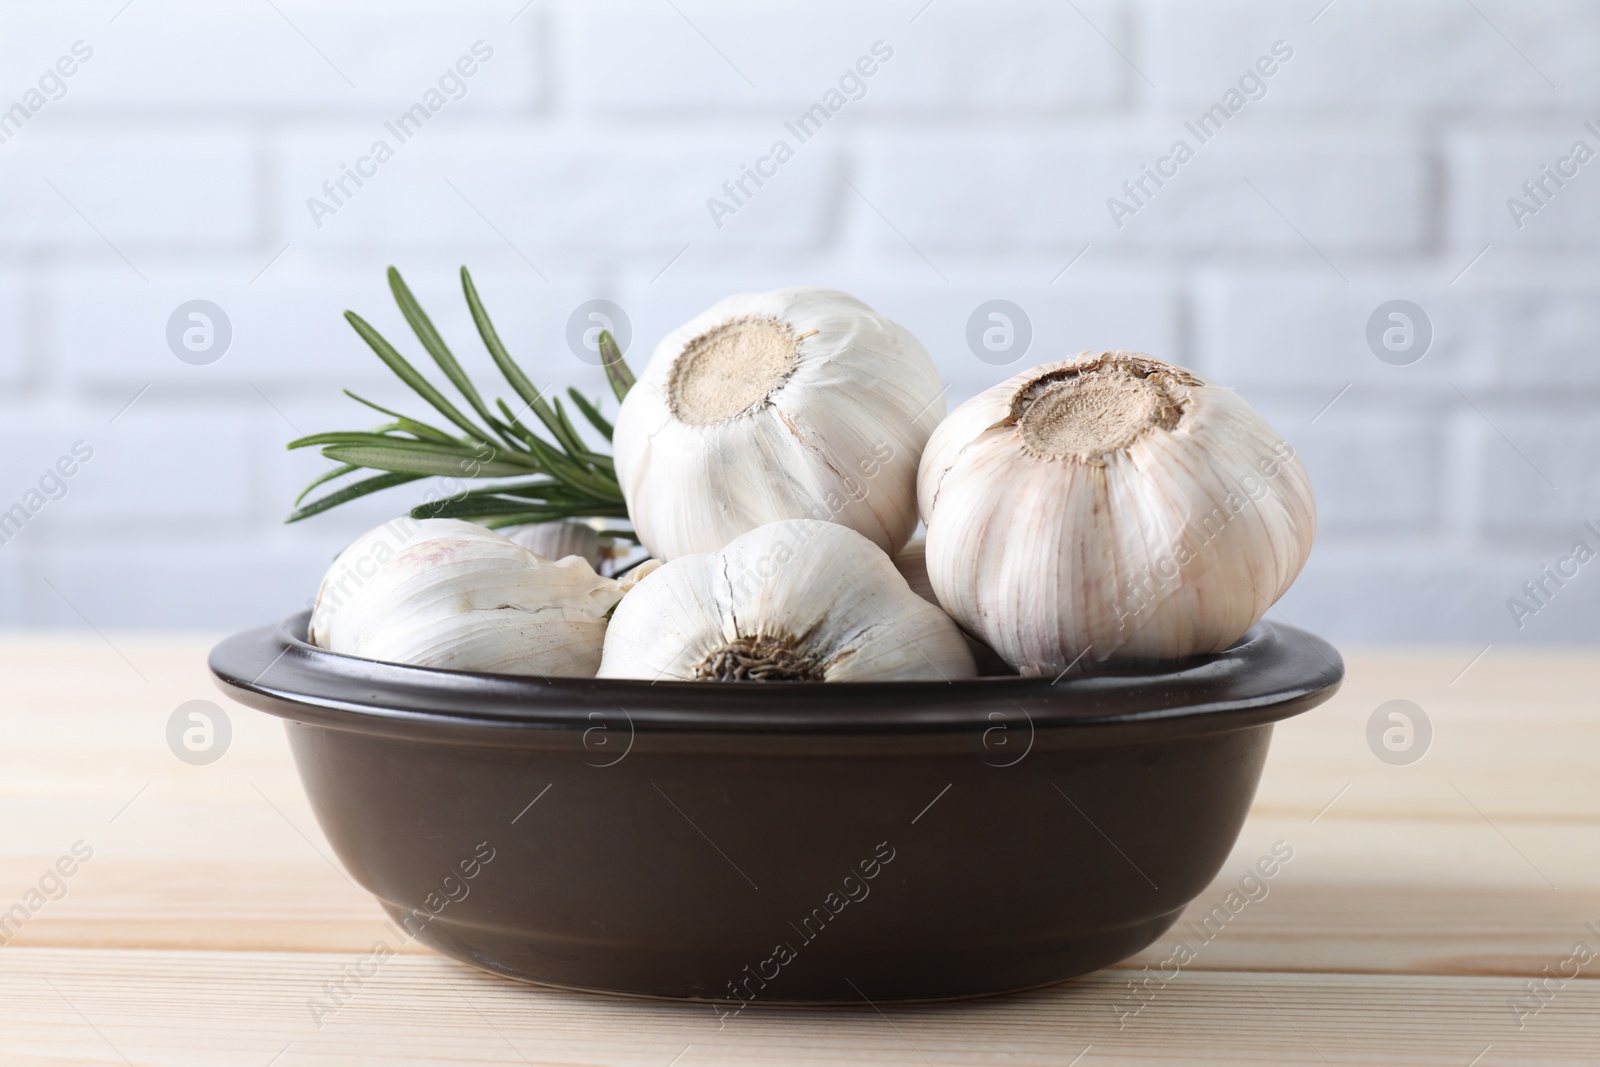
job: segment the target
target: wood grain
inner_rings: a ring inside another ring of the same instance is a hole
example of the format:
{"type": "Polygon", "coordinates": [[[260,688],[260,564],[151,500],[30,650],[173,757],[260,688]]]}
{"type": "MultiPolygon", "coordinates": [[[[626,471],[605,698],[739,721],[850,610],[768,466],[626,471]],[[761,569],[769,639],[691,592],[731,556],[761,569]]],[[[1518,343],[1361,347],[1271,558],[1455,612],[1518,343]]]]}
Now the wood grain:
{"type": "Polygon", "coordinates": [[[203,671],[208,640],[0,636],[0,730],[0,909],[17,899],[78,841],[95,853],[0,953],[0,1064],[259,1064],[371,1063],[650,1064],[834,1062],[1068,1064],[1089,1045],[1080,1062],[1445,1063],[1594,1063],[1600,1044],[1600,961],[1518,1029],[1511,999],[1569,952],[1600,920],[1600,655],[1465,650],[1350,654],[1347,686],[1329,705],[1280,726],[1251,818],[1222,874],[1168,937],[1121,967],[1047,991],[965,1005],[830,1011],[750,1010],[721,1032],[710,1009],[540,991],[493,979],[409,945],[319,1030],[305,1003],[380,934],[379,908],[339,870],[304,800],[277,720],[228,704],[234,741],[222,761],[200,768],[179,762],[165,746],[166,718],[187,699],[222,700],[203,671]],[[1419,763],[1387,766],[1367,749],[1366,721],[1379,704],[1398,697],[1418,703],[1433,722],[1433,744],[1419,763]],[[1291,843],[1295,856],[1251,903],[1207,941],[1197,923],[1276,840],[1291,843]],[[1199,955],[1135,1016],[1129,984],[1159,966],[1181,938],[1199,955]]]}
{"type": "Polygon", "coordinates": [[[124,1062],[205,1067],[226,1064],[287,1067],[321,1064],[582,1064],[657,1067],[715,1064],[1005,1064],[1061,1067],[1088,1048],[1079,1063],[1270,1064],[1467,1064],[1486,1050],[1480,1065],[1593,1063],[1600,1018],[1600,982],[1574,983],[1520,1030],[1507,1003],[1520,984],[1504,978],[1184,972],[1134,1016],[1122,976],[1108,972],[1029,994],[954,1004],[817,1009],[751,1008],[723,1026],[710,1006],[616,999],[521,987],[431,955],[394,957],[333,1014],[316,1020],[307,1005],[348,962],[344,957],[294,953],[18,949],[0,972],[0,998],[8,1007],[7,1025],[0,1032],[0,1060],[9,1065],[116,1067],[124,1062]]]}

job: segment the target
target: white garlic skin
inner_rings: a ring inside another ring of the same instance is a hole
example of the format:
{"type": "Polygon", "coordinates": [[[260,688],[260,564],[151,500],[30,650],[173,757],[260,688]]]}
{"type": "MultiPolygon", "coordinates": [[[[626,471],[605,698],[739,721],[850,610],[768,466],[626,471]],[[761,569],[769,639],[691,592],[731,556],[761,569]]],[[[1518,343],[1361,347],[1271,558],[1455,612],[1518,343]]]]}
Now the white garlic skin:
{"type": "Polygon", "coordinates": [[[1308,475],[1288,443],[1234,392],[1140,353],[1106,352],[1036,367],[994,387],[957,408],[932,436],[919,470],[919,503],[927,526],[927,571],[941,606],[1023,674],[1054,676],[1080,660],[1101,663],[1157,662],[1222,651],[1239,639],[1289,587],[1308,558],[1315,530],[1315,503],[1308,475]],[[1120,415],[1109,407],[1111,386],[1128,387],[1156,420],[1141,431],[1123,431],[1146,418],[1120,415]],[[1031,397],[1050,397],[1030,419],[1031,397]],[[1084,400],[1064,401],[1069,390],[1082,388],[1084,400]],[[1084,443],[1118,441],[1108,452],[1084,443]],[[1076,412],[1052,422],[1050,412],[1076,412]]]}
{"type": "Polygon", "coordinates": [[[736,537],[769,522],[805,518],[833,521],[857,531],[888,553],[901,548],[917,525],[916,466],[928,436],[944,415],[943,387],[927,351],[908,331],[847,294],[824,288],[800,287],[727,297],[663,339],[619,409],[613,443],[617,475],[635,528],[651,555],[665,560],[719,550],[736,537]]]}
{"type": "Polygon", "coordinates": [[[382,661],[455,670],[550,676],[592,677],[600,662],[607,615],[622,595],[619,583],[597,575],[585,560],[574,556],[552,562],[486,528],[462,521],[400,519],[365,534],[337,557],[319,591],[309,633],[311,642],[330,651],[382,661]]]}
{"type": "Polygon", "coordinates": [[[621,592],[624,596],[634,588],[646,577],[663,565],[663,561],[653,558],[648,558],[633,566],[617,578],[621,592]]]}
{"type": "Polygon", "coordinates": [[[919,596],[931,603],[939,604],[928,575],[926,563],[926,535],[914,537],[892,557],[894,564],[911,589],[919,596]]]}
{"type": "Polygon", "coordinates": [[[667,562],[639,582],[617,607],[608,630],[599,677],[680,680],[733,680],[716,665],[746,651],[770,663],[774,679],[826,681],[897,680],[954,680],[974,677],[973,659],[959,628],[942,610],[915,595],[886,554],[860,534],[836,524],[814,520],[789,520],[765,525],[735,539],[721,552],[689,555],[667,562]]]}
{"type": "Polygon", "coordinates": [[[546,559],[559,560],[569,556],[578,556],[598,570],[604,556],[598,532],[589,524],[573,520],[559,520],[548,522],[525,524],[500,528],[497,532],[546,559]]]}
{"type": "MultiPolygon", "coordinates": [[[[912,538],[893,558],[893,563],[913,592],[931,604],[939,605],[926,567],[926,536],[921,534],[912,538]]],[[[1018,673],[990,647],[963,630],[963,636],[973,657],[978,677],[1014,675],[1018,673]]]]}

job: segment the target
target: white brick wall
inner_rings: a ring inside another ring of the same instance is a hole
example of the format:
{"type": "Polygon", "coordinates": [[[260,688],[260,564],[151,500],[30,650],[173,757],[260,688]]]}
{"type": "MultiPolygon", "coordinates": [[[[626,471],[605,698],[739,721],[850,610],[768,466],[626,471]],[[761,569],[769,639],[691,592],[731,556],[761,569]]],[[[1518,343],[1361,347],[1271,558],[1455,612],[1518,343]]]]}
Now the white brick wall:
{"type": "Polygon", "coordinates": [[[409,502],[406,489],[292,528],[279,520],[321,459],[281,449],[295,433],[367,424],[340,385],[389,401],[405,396],[338,317],[353,307],[397,340],[405,334],[381,271],[399,264],[461,357],[486,371],[453,272],[468,262],[507,340],[540,380],[600,390],[597,371],[566,350],[564,322],[580,301],[603,296],[628,308],[640,362],[661,334],[729,291],[799,282],[836,284],[904,322],[928,344],[959,400],[1025,366],[1094,346],[1140,347],[1234,384],[1297,444],[1320,490],[1318,549],[1282,615],[1340,639],[1575,642],[1600,638],[1600,579],[1586,571],[1519,632],[1505,603],[1600,516],[1600,158],[1584,164],[1517,226],[1505,204],[1600,126],[1600,9],[1578,0],[1260,0],[895,0],[747,3],[730,0],[534,0],[218,6],[196,0],[78,0],[48,5],[3,2],[0,109],[17,102],[79,40],[94,53],[0,150],[0,509],[21,498],[78,439],[95,455],[0,553],[0,624],[217,629],[257,623],[301,606],[342,541],[409,502]],[[893,50],[835,117],[719,228],[705,202],[755,160],[879,41],[893,50]],[[318,227],[306,206],[480,40],[494,50],[451,100],[318,227]],[[992,367],[966,349],[966,317],[993,297],[1023,305],[1035,331],[1025,363],[992,367]],[[226,308],[235,336],[223,360],[202,368],[177,361],[163,338],[173,308],[198,297],[226,308]],[[1368,316],[1392,298],[1421,304],[1435,331],[1427,357],[1408,367],[1379,362],[1365,341],[1368,316]],[[1280,40],[1294,51],[1204,145],[1186,128],[1280,40]],[[1182,137],[1198,150],[1118,228],[1106,205],[1182,137]]]}

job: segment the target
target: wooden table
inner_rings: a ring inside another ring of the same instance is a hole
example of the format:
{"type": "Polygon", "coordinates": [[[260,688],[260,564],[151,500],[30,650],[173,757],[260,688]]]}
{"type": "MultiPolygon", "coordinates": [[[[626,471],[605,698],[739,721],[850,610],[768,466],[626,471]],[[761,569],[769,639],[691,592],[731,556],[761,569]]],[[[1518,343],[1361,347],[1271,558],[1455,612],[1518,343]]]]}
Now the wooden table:
{"type": "Polygon", "coordinates": [[[1472,650],[1352,653],[1346,689],[1329,705],[1280,727],[1253,813],[1220,879],[1191,910],[1211,910],[1255,859],[1283,840],[1294,857],[1177,975],[1139,998],[1129,984],[1159,970],[1181,928],[1126,965],[1037,993],[954,1005],[810,1010],[752,1007],[721,1031],[709,1007],[584,996],[524,987],[478,973],[415,947],[386,961],[339,1011],[315,1024],[309,1005],[382,935],[380,909],[339,871],[304,801],[279,722],[222,700],[203,669],[208,640],[12,636],[0,641],[0,910],[44,883],[50,894],[0,952],[0,1065],[304,1066],[314,1064],[825,1064],[1394,1063],[1474,1065],[1600,1063],[1600,656],[1472,650]],[[234,737],[220,761],[196,766],[177,760],[165,741],[169,715],[193,698],[226,705],[234,737]],[[1368,748],[1367,721],[1379,704],[1402,697],[1424,708],[1434,732],[1420,762],[1390,766],[1368,748]]]}

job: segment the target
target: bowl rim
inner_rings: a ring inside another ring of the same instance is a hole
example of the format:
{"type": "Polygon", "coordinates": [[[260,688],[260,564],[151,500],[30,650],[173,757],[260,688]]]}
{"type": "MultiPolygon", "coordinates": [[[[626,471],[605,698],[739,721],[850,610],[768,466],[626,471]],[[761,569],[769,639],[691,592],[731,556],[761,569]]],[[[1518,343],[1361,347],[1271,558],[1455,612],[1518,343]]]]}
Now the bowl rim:
{"type": "Polygon", "coordinates": [[[1263,620],[1225,652],[1168,665],[1077,671],[1055,679],[1006,676],[955,681],[753,682],[694,682],[534,676],[455,671],[362,659],[317,648],[304,639],[310,611],[301,611],[276,624],[237,633],[214,646],[207,663],[222,691],[244,703],[293,721],[394,736],[451,735],[461,740],[515,732],[591,729],[603,718],[625,716],[631,732],[803,736],[968,732],[1026,718],[1031,727],[1142,736],[1152,732],[1219,732],[1276,721],[1322,703],[1340,686],[1345,669],[1338,650],[1322,639],[1284,623],[1263,620]]]}

